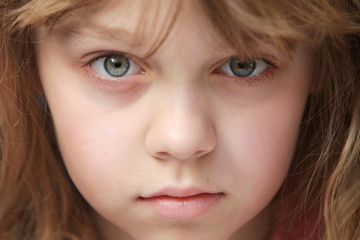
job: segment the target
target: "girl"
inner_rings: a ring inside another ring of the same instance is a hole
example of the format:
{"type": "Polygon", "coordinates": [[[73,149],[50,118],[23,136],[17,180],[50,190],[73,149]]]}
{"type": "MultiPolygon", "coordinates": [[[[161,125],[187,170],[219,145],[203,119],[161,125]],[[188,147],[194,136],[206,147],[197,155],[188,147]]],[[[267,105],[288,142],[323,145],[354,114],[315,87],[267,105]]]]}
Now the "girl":
{"type": "Polygon", "coordinates": [[[2,0],[0,4],[1,34],[0,42],[1,122],[0,239],[104,239],[108,240],[189,239],[239,240],[260,239],[284,240],[289,239],[360,239],[360,174],[359,151],[360,147],[359,24],[359,1],[342,0],[252,1],[245,0],[171,1],[148,1],[114,0],[110,1],[48,0],[2,0]]]}

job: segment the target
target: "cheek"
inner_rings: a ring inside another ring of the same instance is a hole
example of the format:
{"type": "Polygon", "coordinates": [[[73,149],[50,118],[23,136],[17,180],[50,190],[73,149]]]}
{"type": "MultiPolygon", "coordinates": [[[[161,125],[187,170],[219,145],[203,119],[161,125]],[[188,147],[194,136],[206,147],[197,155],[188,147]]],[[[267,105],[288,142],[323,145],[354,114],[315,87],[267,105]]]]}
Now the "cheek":
{"type": "Polygon", "coordinates": [[[245,150],[245,154],[250,154],[254,157],[250,164],[255,164],[269,170],[280,167],[280,169],[283,165],[287,166],[291,159],[297,139],[298,131],[302,116],[302,108],[301,103],[295,104],[290,104],[285,102],[280,104],[273,104],[264,105],[257,115],[248,125],[249,127],[245,129],[247,138],[242,140],[247,143],[247,149],[245,150]]]}
{"type": "MultiPolygon", "coordinates": [[[[228,117],[224,117],[220,120],[222,128],[218,130],[220,143],[219,147],[220,151],[218,154],[225,160],[215,167],[222,170],[218,172],[228,172],[227,184],[239,189],[239,193],[248,193],[249,198],[244,201],[263,201],[270,200],[280,187],[286,176],[292,159],[296,144],[299,129],[307,97],[307,90],[306,86],[299,89],[295,87],[291,90],[284,91],[285,94],[279,94],[270,99],[251,105],[251,108],[244,108],[238,111],[234,111],[230,114],[227,110],[228,117]]],[[[240,198],[245,199],[241,195],[240,198]]]]}
{"type": "Polygon", "coordinates": [[[247,129],[244,130],[246,138],[241,137],[241,140],[244,144],[244,150],[239,154],[244,155],[243,169],[248,169],[244,175],[250,179],[259,179],[259,185],[265,185],[275,183],[284,178],[287,172],[288,167],[291,161],[296,141],[299,120],[289,121],[287,113],[283,116],[277,111],[268,114],[262,119],[249,124],[247,129]]]}
{"type": "Polygon", "coordinates": [[[136,180],[129,181],[129,176],[134,175],[134,163],[136,159],[140,158],[138,149],[141,142],[138,138],[141,136],[141,124],[137,115],[125,110],[120,114],[119,111],[104,111],[100,104],[94,104],[93,101],[69,89],[61,98],[55,98],[50,96],[49,103],[52,111],[58,142],[65,165],[72,179],[79,190],[89,202],[99,198],[99,195],[105,194],[109,196],[108,198],[101,198],[105,205],[111,204],[107,199],[118,199],[113,202],[121,202],[120,192],[124,194],[135,190],[136,180]],[[60,104],[58,104],[59,99],[63,99],[60,104]]]}
{"type": "MultiPolygon", "coordinates": [[[[81,117],[75,109],[67,108],[65,112],[60,109],[56,109],[54,116],[58,142],[64,162],[71,177],[76,184],[80,191],[87,188],[87,191],[93,191],[95,194],[99,185],[103,188],[110,187],[111,181],[107,186],[101,183],[106,181],[107,176],[114,174],[108,166],[114,166],[116,159],[111,155],[114,155],[113,151],[118,151],[115,142],[119,144],[125,144],[120,138],[115,140],[114,131],[110,126],[106,126],[106,118],[93,115],[87,115],[87,120],[81,117]],[[58,113],[65,117],[60,118],[56,116],[58,113]]],[[[116,169],[121,173],[122,169],[116,169]]],[[[123,166],[125,172],[126,166],[123,166]]]]}
{"type": "MultiPolygon", "coordinates": [[[[58,144],[66,167],[72,179],[81,193],[88,199],[95,199],[103,193],[114,194],[114,198],[119,198],[115,191],[108,191],[112,189],[120,189],[124,192],[131,188],[132,181],[125,184],[127,176],[131,175],[134,170],[133,160],[138,158],[139,151],[133,149],[139,149],[138,143],[142,142],[135,137],[141,135],[141,124],[138,115],[123,109],[121,116],[118,111],[114,111],[111,104],[106,105],[101,97],[92,93],[86,85],[82,84],[81,76],[62,61],[56,61],[62,57],[53,57],[51,61],[47,61],[50,49],[44,51],[40,52],[39,63],[42,81],[50,107],[55,127],[58,144]],[[53,74],[59,72],[63,74],[53,74]]],[[[143,109],[136,108],[139,112],[143,109]]]]}
{"type": "Polygon", "coordinates": [[[225,156],[224,159],[231,159],[225,165],[227,172],[232,172],[231,176],[235,176],[230,180],[233,184],[241,182],[246,184],[239,186],[250,193],[255,193],[256,197],[270,196],[276,193],[286,176],[295,150],[299,129],[310,88],[312,71],[310,67],[307,63],[311,62],[308,56],[302,54],[298,61],[298,64],[291,64],[276,77],[273,81],[266,89],[265,93],[261,98],[255,99],[250,103],[235,102],[242,107],[236,108],[227,101],[227,106],[223,106],[222,118],[220,119],[222,128],[218,130],[222,139],[220,149],[225,149],[220,155],[225,156]]]}

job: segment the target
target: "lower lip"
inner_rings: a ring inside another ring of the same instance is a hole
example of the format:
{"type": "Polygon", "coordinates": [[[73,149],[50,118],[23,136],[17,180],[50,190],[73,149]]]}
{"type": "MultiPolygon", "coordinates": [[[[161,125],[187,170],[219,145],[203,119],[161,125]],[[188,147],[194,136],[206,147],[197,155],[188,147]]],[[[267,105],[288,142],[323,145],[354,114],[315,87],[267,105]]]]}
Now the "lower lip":
{"type": "Polygon", "coordinates": [[[149,198],[141,198],[140,200],[151,207],[159,216],[170,219],[191,219],[199,217],[205,214],[218,204],[223,194],[218,194],[202,193],[204,194],[193,195],[195,196],[182,197],[160,196],[149,198]]]}

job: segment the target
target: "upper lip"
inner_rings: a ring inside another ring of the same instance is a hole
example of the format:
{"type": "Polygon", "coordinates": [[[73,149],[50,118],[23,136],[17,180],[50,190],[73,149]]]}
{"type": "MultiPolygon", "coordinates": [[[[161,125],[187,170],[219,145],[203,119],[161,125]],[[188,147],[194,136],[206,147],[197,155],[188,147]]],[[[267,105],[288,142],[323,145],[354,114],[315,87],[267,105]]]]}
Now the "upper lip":
{"type": "Polygon", "coordinates": [[[165,187],[158,191],[148,194],[146,194],[140,197],[141,199],[151,198],[163,196],[177,197],[179,198],[184,197],[188,197],[197,195],[202,194],[219,194],[222,192],[216,192],[205,190],[201,188],[195,187],[165,187]]]}

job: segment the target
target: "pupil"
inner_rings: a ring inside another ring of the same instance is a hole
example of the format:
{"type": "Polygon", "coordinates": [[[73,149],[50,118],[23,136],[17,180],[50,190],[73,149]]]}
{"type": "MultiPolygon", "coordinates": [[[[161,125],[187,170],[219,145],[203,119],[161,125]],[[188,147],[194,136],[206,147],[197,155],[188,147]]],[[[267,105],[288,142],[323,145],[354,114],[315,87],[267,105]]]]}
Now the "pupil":
{"type": "Polygon", "coordinates": [[[238,65],[238,68],[245,68],[245,64],[241,62],[240,62],[236,65],[238,65]]]}
{"type": "Polygon", "coordinates": [[[122,65],[122,63],[120,61],[114,60],[113,59],[114,65],[116,68],[120,68],[122,65]]]}

